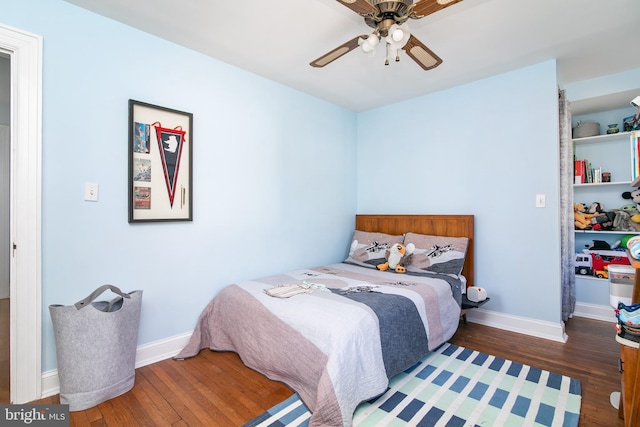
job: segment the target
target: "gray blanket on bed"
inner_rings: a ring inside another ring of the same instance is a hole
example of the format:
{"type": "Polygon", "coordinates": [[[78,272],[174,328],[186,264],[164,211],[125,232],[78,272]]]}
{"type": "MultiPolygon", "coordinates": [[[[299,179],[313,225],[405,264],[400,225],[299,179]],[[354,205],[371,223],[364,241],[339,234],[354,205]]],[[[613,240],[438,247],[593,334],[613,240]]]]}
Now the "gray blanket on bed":
{"type": "Polygon", "coordinates": [[[408,368],[428,352],[428,340],[424,325],[413,302],[404,296],[388,294],[373,291],[369,292],[346,293],[333,290],[348,298],[366,305],[373,310],[378,319],[382,355],[388,379],[408,368]]]}

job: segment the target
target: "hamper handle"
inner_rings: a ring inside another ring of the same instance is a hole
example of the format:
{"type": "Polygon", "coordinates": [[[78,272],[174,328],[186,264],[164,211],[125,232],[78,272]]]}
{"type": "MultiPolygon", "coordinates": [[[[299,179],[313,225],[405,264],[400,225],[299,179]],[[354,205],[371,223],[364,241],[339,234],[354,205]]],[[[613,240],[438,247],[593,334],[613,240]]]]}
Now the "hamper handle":
{"type": "Polygon", "coordinates": [[[77,310],[79,310],[84,307],[88,305],[107,289],[111,290],[114,293],[119,295],[124,298],[130,298],[130,295],[122,292],[118,287],[111,285],[107,284],[103,285],[92,292],[89,296],[82,300],[74,304],[77,310]]]}

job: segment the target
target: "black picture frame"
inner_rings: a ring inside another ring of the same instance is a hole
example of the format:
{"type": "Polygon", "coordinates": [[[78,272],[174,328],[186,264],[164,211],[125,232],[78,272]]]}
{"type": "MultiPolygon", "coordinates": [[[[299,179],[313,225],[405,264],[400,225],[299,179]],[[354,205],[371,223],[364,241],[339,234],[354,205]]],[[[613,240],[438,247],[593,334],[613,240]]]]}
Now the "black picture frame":
{"type": "Polygon", "coordinates": [[[130,99],[129,104],[129,162],[128,197],[129,223],[172,221],[193,221],[193,130],[193,114],[130,99]]]}

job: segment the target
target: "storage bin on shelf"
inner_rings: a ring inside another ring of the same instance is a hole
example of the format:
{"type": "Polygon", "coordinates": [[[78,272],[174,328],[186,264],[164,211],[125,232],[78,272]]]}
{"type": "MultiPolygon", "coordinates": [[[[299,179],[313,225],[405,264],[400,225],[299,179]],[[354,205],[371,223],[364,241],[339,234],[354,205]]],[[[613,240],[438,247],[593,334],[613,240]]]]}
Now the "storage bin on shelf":
{"type": "Polygon", "coordinates": [[[609,285],[610,293],[610,305],[614,308],[618,308],[618,302],[622,302],[627,305],[631,305],[635,276],[635,268],[629,265],[624,265],[610,264],[608,267],[609,285]]]}
{"type": "Polygon", "coordinates": [[[580,122],[572,128],[572,138],[581,138],[599,135],[600,134],[599,130],[600,126],[598,122],[580,122]]]}

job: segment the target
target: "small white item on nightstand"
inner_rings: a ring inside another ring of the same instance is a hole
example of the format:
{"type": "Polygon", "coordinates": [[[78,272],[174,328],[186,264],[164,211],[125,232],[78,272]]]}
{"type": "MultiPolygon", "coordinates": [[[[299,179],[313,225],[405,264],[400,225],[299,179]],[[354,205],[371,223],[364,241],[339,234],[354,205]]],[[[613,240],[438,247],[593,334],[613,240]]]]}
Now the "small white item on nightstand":
{"type": "Polygon", "coordinates": [[[487,296],[487,293],[485,289],[480,287],[472,286],[474,287],[469,287],[467,290],[467,298],[469,301],[476,302],[480,302],[486,300],[487,296]]]}

